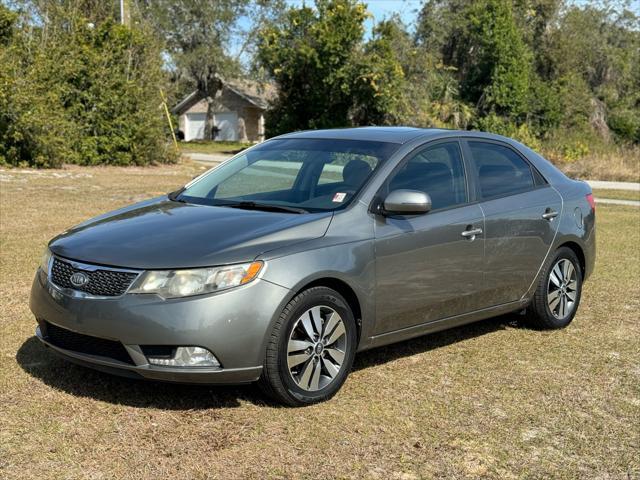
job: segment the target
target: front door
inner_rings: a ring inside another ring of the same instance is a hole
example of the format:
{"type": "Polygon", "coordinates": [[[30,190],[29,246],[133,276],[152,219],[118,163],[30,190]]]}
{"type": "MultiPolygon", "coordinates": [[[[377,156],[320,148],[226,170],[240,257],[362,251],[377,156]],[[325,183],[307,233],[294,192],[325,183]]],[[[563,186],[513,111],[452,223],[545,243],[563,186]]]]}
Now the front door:
{"type": "Polygon", "coordinates": [[[422,190],[431,196],[433,209],[427,214],[415,216],[377,217],[375,226],[376,278],[376,335],[381,334],[476,310],[482,306],[481,293],[483,286],[484,248],[484,220],[481,208],[476,204],[470,204],[464,166],[458,141],[448,141],[429,146],[410,157],[391,177],[383,188],[382,196],[396,189],[422,190]],[[469,231],[476,231],[476,235],[469,235],[469,231]]]}
{"type": "Polygon", "coordinates": [[[524,295],[532,284],[553,242],[559,223],[562,206],[562,198],[523,157],[508,146],[497,142],[468,141],[472,167],[476,175],[481,207],[485,216],[485,262],[486,286],[485,297],[489,306],[517,301],[524,295]]]}

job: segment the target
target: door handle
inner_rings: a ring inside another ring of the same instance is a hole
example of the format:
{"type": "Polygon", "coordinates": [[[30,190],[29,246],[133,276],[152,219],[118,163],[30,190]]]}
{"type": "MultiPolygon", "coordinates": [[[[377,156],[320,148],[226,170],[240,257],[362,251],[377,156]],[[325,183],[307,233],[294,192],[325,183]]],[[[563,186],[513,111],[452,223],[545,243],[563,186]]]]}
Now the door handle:
{"type": "Polygon", "coordinates": [[[483,233],[483,230],[480,228],[474,228],[476,229],[471,229],[461,232],[461,235],[466,238],[473,239],[474,239],[476,235],[479,235],[483,233]]]}
{"type": "Polygon", "coordinates": [[[544,211],[546,212],[542,214],[542,218],[547,220],[551,220],[557,216],[558,216],[558,212],[553,210],[549,208],[548,208],[544,211]]]}

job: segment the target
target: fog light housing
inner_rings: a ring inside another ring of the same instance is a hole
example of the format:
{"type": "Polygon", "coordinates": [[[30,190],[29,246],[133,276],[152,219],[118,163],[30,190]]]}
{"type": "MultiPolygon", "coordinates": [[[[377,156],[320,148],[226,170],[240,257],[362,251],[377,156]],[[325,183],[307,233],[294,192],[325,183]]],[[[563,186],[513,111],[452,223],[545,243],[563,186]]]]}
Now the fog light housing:
{"type": "Polygon", "coordinates": [[[150,364],[159,366],[178,367],[199,367],[222,368],[219,362],[212,352],[204,348],[195,346],[184,346],[176,348],[172,353],[172,356],[166,355],[146,355],[150,364]]]}

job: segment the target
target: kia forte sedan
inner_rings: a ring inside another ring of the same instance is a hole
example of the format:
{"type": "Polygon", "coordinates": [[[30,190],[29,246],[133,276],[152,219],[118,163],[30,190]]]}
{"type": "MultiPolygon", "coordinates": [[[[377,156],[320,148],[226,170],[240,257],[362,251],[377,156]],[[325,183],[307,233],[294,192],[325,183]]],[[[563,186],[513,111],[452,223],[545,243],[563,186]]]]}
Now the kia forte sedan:
{"type": "Polygon", "coordinates": [[[595,267],[595,206],[589,185],[568,178],[537,153],[510,139],[486,133],[429,129],[369,127],[365,128],[300,132],[281,136],[250,148],[174,192],[102,215],[67,230],[49,242],[33,283],[30,306],[38,322],[36,334],[43,343],[68,360],[103,371],[138,378],[177,382],[219,384],[258,382],[268,394],[286,405],[305,405],[331,398],[345,382],[357,352],[510,312],[521,312],[532,327],[554,329],[567,326],[577,313],[583,284],[595,267]]]}

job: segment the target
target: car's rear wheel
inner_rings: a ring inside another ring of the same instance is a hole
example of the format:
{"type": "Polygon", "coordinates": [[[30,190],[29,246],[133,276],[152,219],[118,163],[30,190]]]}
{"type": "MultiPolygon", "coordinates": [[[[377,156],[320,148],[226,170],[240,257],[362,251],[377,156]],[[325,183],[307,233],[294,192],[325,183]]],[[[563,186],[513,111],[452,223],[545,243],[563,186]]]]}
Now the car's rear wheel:
{"type": "Polygon", "coordinates": [[[580,302],[583,276],[580,263],[574,251],[567,247],[561,247],[549,261],[541,277],[532,301],[527,310],[526,320],[531,326],[544,329],[556,329],[566,327],[573,319],[577,311],[580,302]]]}
{"type": "Polygon", "coordinates": [[[265,362],[259,384],[264,391],[279,402],[292,406],[301,406],[319,402],[329,399],[340,389],[350,371],[354,358],[357,338],[356,325],[353,314],[347,303],[339,293],[326,287],[314,287],[300,293],[286,306],[273,328],[267,347],[265,362]]]}

